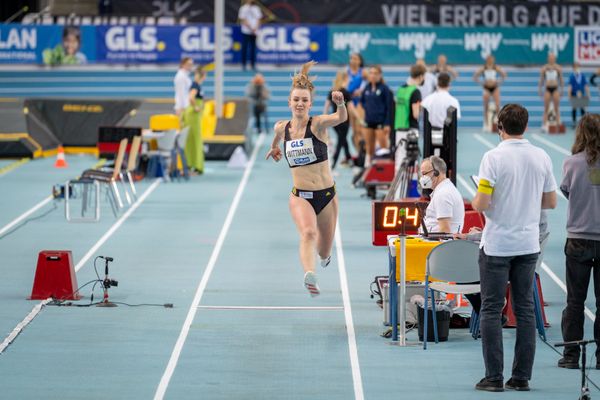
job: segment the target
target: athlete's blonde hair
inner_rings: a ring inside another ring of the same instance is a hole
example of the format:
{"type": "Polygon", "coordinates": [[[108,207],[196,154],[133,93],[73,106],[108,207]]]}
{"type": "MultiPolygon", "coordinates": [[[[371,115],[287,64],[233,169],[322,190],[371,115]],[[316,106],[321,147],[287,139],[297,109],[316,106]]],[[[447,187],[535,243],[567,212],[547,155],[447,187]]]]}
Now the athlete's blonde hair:
{"type": "Polygon", "coordinates": [[[291,90],[298,89],[304,89],[309,90],[311,97],[314,90],[314,86],[313,81],[315,78],[315,76],[309,76],[308,73],[310,69],[313,65],[318,64],[314,61],[310,61],[304,64],[303,64],[300,72],[293,75],[292,78],[292,86],[291,90]]]}

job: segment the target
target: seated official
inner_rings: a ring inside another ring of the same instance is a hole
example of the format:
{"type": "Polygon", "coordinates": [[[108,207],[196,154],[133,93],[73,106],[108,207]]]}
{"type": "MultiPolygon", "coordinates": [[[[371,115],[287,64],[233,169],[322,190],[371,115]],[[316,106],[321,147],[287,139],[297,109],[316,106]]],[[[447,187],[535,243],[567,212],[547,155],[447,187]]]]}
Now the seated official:
{"type": "Polygon", "coordinates": [[[459,233],[463,227],[465,214],[463,199],[456,187],[446,175],[447,171],[447,166],[444,160],[437,156],[431,156],[423,161],[420,168],[421,176],[419,181],[421,186],[424,191],[432,190],[431,196],[431,200],[427,208],[424,218],[424,222],[428,232],[459,233]]]}

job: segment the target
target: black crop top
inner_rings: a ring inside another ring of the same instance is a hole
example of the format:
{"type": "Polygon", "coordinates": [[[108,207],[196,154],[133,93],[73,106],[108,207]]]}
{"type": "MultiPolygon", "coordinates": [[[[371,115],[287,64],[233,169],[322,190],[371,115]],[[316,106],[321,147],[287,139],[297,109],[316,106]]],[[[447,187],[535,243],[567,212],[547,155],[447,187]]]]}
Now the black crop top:
{"type": "Polygon", "coordinates": [[[303,139],[292,140],[289,131],[291,121],[288,121],[285,127],[284,155],[291,169],[292,168],[319,163],[327,160],[328,158],[327,144],[318,139],[312,132],[311,127],[312,118],[310,118],[307,124],[305,133],[303,139]]]}

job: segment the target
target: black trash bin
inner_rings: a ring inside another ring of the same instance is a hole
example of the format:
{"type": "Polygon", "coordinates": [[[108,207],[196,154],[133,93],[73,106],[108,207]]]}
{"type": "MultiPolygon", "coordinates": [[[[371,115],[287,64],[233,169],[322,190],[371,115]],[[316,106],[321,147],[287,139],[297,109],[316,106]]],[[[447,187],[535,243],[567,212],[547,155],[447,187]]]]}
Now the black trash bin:
{"type": "MultiPolygon", "coordinates": [[[[449,331],[450,323],[451,316],[449,311],[444,310],[436,311],[438,334],[438,341],[443,342],[448,340],[449,331]]],[[[424,314],[424,308],[420,306],[417,306],[418,316],[418,332],[419,340],[423,342],[424,334],[423,336],[424,314]]],[[[428,335],[427,342],[434,342],[435,340],[434,334],[432,313],[428,311],[428,335]]]]}

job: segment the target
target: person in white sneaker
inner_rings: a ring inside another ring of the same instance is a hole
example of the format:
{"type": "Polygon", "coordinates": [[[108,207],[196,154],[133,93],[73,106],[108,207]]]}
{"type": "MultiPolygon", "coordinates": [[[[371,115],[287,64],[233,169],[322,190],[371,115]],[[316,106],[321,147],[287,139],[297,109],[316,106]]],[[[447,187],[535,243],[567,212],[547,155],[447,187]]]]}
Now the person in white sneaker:
{"type": "Polygon", "coordinates": [[[292,118],[288,121],[278,121],[274,128],[275,135],[266,159],[273,158],[276,162],[285,157],[290,167],[294,186],[289,197],[290,212],[300,235],[300,259],[305,273],[304,284],[312,297],[317,296],[320,292],[315,271],[315,249],[319,256],[323,267],[327,266],[330,261],[338,213],[338,202],[334,183],[328,161],[328,137],[327,128],[335,126],[346,121],[348,116],[343,95],[340,91],[333,91],[330,96],[337,107],[336,113],[312,117],[308,114],[312,106],[314,85],[307,72],[315,63],[311,61],[303,65],[300,73],[294,74],[292,87],[288,100],[288,105],[292,113],[292,118]],[[280,141],[284,141],[284,153],[280,147],[280,141]]]}

